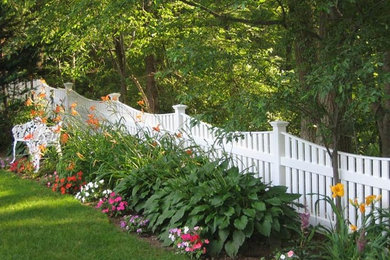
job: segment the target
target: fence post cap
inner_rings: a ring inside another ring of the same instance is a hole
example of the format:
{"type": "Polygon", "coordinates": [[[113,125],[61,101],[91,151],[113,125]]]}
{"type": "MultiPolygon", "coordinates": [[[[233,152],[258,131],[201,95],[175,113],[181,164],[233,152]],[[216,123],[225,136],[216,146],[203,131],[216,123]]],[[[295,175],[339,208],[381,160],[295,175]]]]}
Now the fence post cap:
{"type": "Polygon", "coordinates": [[[66,90],[72,90],[73,83],[71,82],[67,82],[63,84],[66,90]]]}
{"type": "Polygon", "coordinates": [[[171,106],[176,110],[181,109],[185,110],[188,106],[183,104],[179,104],[171,106]]]}
{"type": "Polygon", "coordinates": [[[112,93],[107,95],[110,97],[110,100],[115,101],[119,101],[119,98],[121,94],[119,93],[112,93]]]}
{"type": "Polygon", "coordinates": [[[272,127],[287,127],[289,123],[289,122],[277,120],[278,121],[275,121],[269,122],[272,127]]]}

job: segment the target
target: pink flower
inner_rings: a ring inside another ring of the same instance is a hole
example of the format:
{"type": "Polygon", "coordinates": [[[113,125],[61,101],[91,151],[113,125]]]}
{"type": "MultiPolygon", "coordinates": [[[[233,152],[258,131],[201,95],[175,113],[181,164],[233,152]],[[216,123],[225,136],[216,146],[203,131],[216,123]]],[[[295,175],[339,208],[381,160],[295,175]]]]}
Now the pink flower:
{"type": "Polygon", "coordinates": [[[112,204],[116,201],[112,198],[109,198],[108,202],[109,200],[109,204],[113,205],[112,204]]]}
{"type": "Polygon", "coordinates": [[[100,208],[102,206],[103,202],[103,200],[100,200],[97,205],[96,208],[100,208]]]}
{"type": "Polygon", "coordinates": [[[294,254],[294,253],[291,249],[287,254],[288,257],[292,257],[294,254]]]}
{"type": "Polygon", "coordinates": [[[207,239],[205,239],[204,242],[205,244],[209,244],[209,240],[207,239]]]}
{"type": "Polygon", "coordinates": [[[192,237],[190,234],[182,234],[181,237],[184,241],[190,240],[192,237]]]}
{"type": "Polygon", "coordinates": [[[120,202],[122,199],[119,195],[115,200],[115,202],[120,202]]]}
{"type": "Polygon", "coordinates": [[[113,192],[109,195],[112,197],[114,197],[116,195],[115,192],[113,192]]]}
{"type": "Polygon", "coordinates": [[[104,213],[108,213],[110,211],[107,209],[103,209],[102,212],[104,213]]]}
{"type": "Polygon", "coordinates": [[[194,251],[196,249],[198,249],[202,247],[202,243],[200,242],[199,242],[197,243],[193,246],[194,251]]]}
{"type": "Polygon", "coordinates": [[[185,250],[186,252],[190,252],[194,251],[192,248],[188,247],[186,247],[185,250]]]}

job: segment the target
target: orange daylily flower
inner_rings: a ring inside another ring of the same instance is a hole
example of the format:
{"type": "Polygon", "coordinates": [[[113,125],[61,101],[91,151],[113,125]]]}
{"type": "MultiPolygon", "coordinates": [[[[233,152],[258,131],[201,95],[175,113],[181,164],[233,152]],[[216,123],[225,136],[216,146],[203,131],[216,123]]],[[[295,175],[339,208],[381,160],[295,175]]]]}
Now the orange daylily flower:
{"type": "Polygon", "coordinates": [[[85,121],[90,125],[92,125],[96,127],[99,127],[100,123],[99,125],[99,120],[96,118],[95,117],[93,114],[88,114],[89,119],[85,121]]]}
{"type": "Polygon", "coordinates": [[[96,107],[94,106],[92,106],[88,109],[91,111],[97,110],[96,109],[96,107]]]}
{"type": "Polygon", "coordinates": [[[138,103],[137,104],[140,106],[144,106],[145,104],[144,100],[140,100],[136,102],[138,103]]]}
{"type": "Polygon", "coordinates": [[[101,97],[102,101],[109,101],[110,99],[108,95],[104,96],[101,97]]]}
{"type": "Polygon", "coordinates": [[[31,133],[27,134],[24,138],[24,140],[29,140],[33,138],[33,134],[31,133]]]}
{"type": "Polygon", "coordinates": [[[43,115],[44,117],[45,111],[41,110],[40,110],[36,112],[38,113],[38,115],[42,117],[43,115]]]}
{"type": "Polygon", "coordinates": [[[182,133],[179,132],[175,134],[177,138],[181,138],[182,137],[182,133]]]}
{"type": "Polygon", "coordinates": [[[71,109],[71,114],[74,116],[80,115],[79,114],[75,109],[71,109]]]}
{"type": "Polygon", "coordinates": [[[365,206],[367,206],[363,203],[362,202],[359,206],[359,209],[361,213],[364,213],[365,211],[365,206]]]}
{"type": "Polygon", "coordinates": [[[54,133],[60,133],[61,131],[61,126],[59,125],[57,125],[53,130],[54,133]]]}
{"type": "Polygon", "coordinates": [[[189,149],[185,151],[188,155],[192,155],[193,154],[192,150],[189,149]]]}
{"type": "Polygon", "coordinates": [[[38,114],[36,110],[34,110],[34,109],[30,111],[31,116],[33,116],[33,117],[37,115],[38,114]]]}
{"type": "Polygon", "coordinates": [[[356,226],[352,224],[350,226],[351,231],[353,232],[357,231],[357,226],[356,226]]]}
{"type": "Polygon", "coordinates": [[[137,120],[140,121],[141,121],[142,117],[142,114],[137,114],[136,117],[137,120]]]}
{"type": "Polygon", "coordinates": [[[30,98],[28,98],[25,103],[26,106],[31,106],[33,103],[32,99],[30,98]]]}
{"type": "Polygon", "coordinates": [[[333,191],[332,197],[334,198],[338,196],[340,197],[344,196],[344,185],[341,183],[337,183],[336,185],[332,186],[331,187],[332,193],[333,191]]]}
{"type": "Polygon", "coordinates": [[[69,135],[66,133],[64,133],[61,135],[60,142],[63,144],[67,143],[68,139],[69,139],[69,135]]]}
{"type": "Polygon", "coordinates": [[[42,117],[44,118],[41,118],[41,122],[44,124],[48,123],[47,122],[47,118],[46,117],[42,117]]]}
{"type": "Polygon", "coordinates": [[[59,113],[64,111],[62,107],[58,105],[57,105],[54,111],[55,113],[59,113]]]}
{"type": "Polygon", "coordinates": [[[350,199],[349,198],[349,203],[354,206],[357,207],[358,207],[359,204],[356,198],[354,200],[350,199]]]}
{"type": "Polygon", "coordinates": [[[46,145],[42,144],[38,146],[38,148],[40,151],[40,152],[44,153],[46,150],[46,145]]]}
{"type": "Polygon", "coordinates": [[[45,98],[46,96],[45,92],[42,92],[38,94],[38,97],[41,98],[45,98]]]}
{"type": "Polygon", "coordinates": [[[70,162],[66,169],[66,170],[70,170],[70,171],[74,169],[75,165],[73,162],[70,162]]]}
{"type": "Polygon", "coordinates": [[[62,119],[63,118],[59,115],[58,115],[52,120],[55,122],[60,122],[62,119]]]}
{"type": "Polygon", "coordinates": [[[377,195],[368,195],[370,196],[366,196],[365,200],[365,204],[368,206],[369,205],[375,200],[376,196],[377,195]]]}
{"type": "Polygon", "coordinates": [[[112,99],[113,101],[117,101],[118,99],[118,97],[117,96],[113,96],[112,99]]]}
{"type": "Polygon", "coordinates": [[[71,109],[73,109],[77,107],[77,103],[72,103],[70,106],[71,109]]]}
{"type": "Polygon", "coordinates": [[[154,131],[160,132],[160,130],[161,130],[159,126],[161,125],[159,124],[151,129],[155,130],[154,131]]]}

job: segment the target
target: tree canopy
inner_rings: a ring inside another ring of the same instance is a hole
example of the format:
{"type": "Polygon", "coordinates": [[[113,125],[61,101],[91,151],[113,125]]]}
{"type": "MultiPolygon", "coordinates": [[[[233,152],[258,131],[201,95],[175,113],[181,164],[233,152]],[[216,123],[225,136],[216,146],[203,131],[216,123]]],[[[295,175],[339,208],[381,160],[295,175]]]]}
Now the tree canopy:
{"type": "MultiPolygon", "coordinates": [[[[1,86],[18,79],[45,78],[51,86],[60,86],[67,81],[74,81],[77,92],[96,98],[111,92],[121,92],[122,101],[133,106],[142,98],[150,112],[171,112],[173,104],[183,103],[189,106],[188,112],[206,121],[230,130],[263,130],[269,127],[268,122],[277,118],[291,122],[289,131],[309,140],[343,151],[373,155],[390,156],[390,15],[390,2],[385,0],[267,0],[180,0],[170,0],[64,1],[48,0],[38,1],[2,0],[1,5],[1,86]]],[[[7,99],[3,90],[3,102],[7,99]]]]}

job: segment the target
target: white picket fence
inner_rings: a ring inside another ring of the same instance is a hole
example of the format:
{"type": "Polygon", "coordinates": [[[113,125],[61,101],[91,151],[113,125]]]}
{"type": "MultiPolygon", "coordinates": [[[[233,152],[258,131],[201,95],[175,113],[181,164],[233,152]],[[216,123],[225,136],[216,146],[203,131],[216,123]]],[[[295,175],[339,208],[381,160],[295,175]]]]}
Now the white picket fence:
{"type": "MultiPolygon", "coordinates": [[[[331,196],[331,191],[330,187],[333,183],[332,163],[326,148],[286,133],[287,121],[270,122],[274,131],[254,132],[236,132],[239,138],[230,142],[223,138],[221,148],[233,157],[235,165],[244,173],[248,171],[254,172],[267,183],[287,186],[289,192],[301,194],[300,203],[305,204],[311,215],[310,220],[312,224],[320,223],[328,226],[335,221],[334,215],[329,205],[319,199],[324,195],[331,196]]],[[[89,107],[95,106],[98,117],[113,123],[120,121],[125,125],[130,133],[135,134],[141,126],[149,129],[158,125],[163,130],[175,133],[182,132],[184,137],[191,138],[200,146],[206,150],[212,146],[218,137],[215,133],[215,128],[203,122],[199,122],[195,125],[190,123],[195,119],[185,113],[186,105],[173,105],[174,113],[164,114],[151,114],[142,112],[117,101],[118,94],[110,94],[111,102],[106,102],[90,100],[78,94],[70,88],[66,89],[58,89],[52,88],[36,79],[33,84],[39,94],[40,90],[46,93],[52,101],[52,105],[61,104],[68,109],[71,103],[77,103],[77,110],[83,118],[87,118],[89,107]]],[[[339,160],[340,178],[345,188],[345,195],[342,200],[342,205],[346,208],[345,215],[353,224],[358,225],[360,221],[359,214],[348,202],[349,199],[358,199],[361,203],[367,195],[381,195],[380,207],[389,208],[390,174],[390,158],[370,157],[345,153],[339,153],[339,160]]]]}

